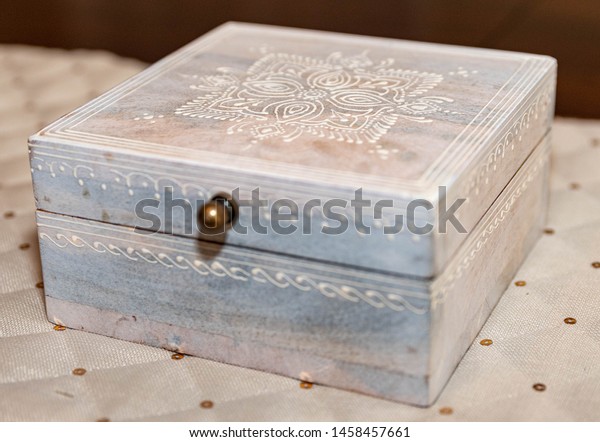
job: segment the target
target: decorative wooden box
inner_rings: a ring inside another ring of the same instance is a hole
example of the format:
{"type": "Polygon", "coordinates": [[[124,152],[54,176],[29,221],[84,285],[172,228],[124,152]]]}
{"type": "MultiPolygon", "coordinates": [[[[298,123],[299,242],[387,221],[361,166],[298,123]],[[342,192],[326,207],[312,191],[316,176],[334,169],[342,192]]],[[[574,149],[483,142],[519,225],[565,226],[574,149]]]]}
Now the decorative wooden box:
{"type": "Polygon", "coordinates": [[[227,23],[29,138],[48,316],[51,321],[71,327],[418,405],[428,405],[435,399],[540,234],[545,214],[550,131],[554,106],[556,63],[550,57],[261,26],[227,23]]]}

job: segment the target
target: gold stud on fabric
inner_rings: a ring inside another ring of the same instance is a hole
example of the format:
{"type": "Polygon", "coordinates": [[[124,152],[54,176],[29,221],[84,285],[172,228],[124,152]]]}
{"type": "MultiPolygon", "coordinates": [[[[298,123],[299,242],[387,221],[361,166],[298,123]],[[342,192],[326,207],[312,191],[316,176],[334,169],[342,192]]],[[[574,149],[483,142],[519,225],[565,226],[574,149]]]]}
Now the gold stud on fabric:
{"type": "Polygon", "coordinates": [[[184,355],[179,353],[174,353],[176,354],[171,355],[171,359],[176,360],[180,360],[184,358],[184,355]]]}
{"type": "Polygon", "coordinates": [[[82,376],[86,374],[87,370],[83,368],[75,368],[74,370],[73,368],[72,374],[76,376],[82,376]]]}
{"type": "Polygon", "coordinates": [[[555,232],[555,230],[551,228],[545,228],[543,231],[543,233],[549,235],[553,235],[555,232]]]}
{"type": "Polygon", "coordinates": [[[443,407],[439,409],[439,413],[442,415],[449,415],[453,414],[453,409],[450,407],[443,407]]]}
{"type": "Polygon", "coordinates": [[[546,385],[541,383],[537,383],[533,385],[533,388],[535,391],[542,392],[546,390],[546,385]]]}
{"type": "Polygon", "coordinates": [[[26,250],[30,248],[30,244],[28,243],[23,243],[19,245],[19,248],[22,250],[26,250]]]}
{"type": "Polygon", "coordinates": [[[489,346],[493,344],[493,341],[490,339],[484,339],[480,341],[480,345],[485,346],[489,346]]]}
{"type": "Polygon", "coordinates": [[[301,381],[299,385],[300,385],[300,388],[305,389],[311,389],[313,387],[313,383],[305,381],[301,381]]]}
{"type": "Polygon", "coordinates": [[[571,317],[568,317],[564,319],[564,322],[569,325],[573,325],[577,323],[576,319],[571,317]]]}
{"type": "Polygon", "coordinates": [[[594,262],[590,265],[592,265],[592,267],[597,269],[600,268],[600,262],[594,262]]]}
{"type": "Polygon", "coordinates": [[[97,419],[96,422],[110,422],[110,419],[105,417],[104,417],[97,419]]]}
{"type": "Polygon", "coordinates": [[[36,284],[36,288],[42,289],[44,288],[44,284],[43,282],[39,282],[37,283],[36,284]]]}
{"type": "Polygon", "coordinates": [[[526,282],[521,280],[519,281],[514,282],[515,286],[522,287],[526,285],[526,282]]]}
{"type": "Polygon", "coordinates": [[[61,325],[58,324],[53,327],[55,331],[62,331],[66,330],[66,327],[62,325],[61,325]]]}
{"type": "Polygon", "coordinates": [[[4,213],[4,218],[6,219],[10,219],[15,217],[15,213],[12,211],[8,211],[4,213]]]}
{"type": "Polygon", "coordinates": [[[200,403],[200,407],[204,409],[209,409],[213,408],[214,404],[213,402],[209,400],[205,400],[200,403]]]}

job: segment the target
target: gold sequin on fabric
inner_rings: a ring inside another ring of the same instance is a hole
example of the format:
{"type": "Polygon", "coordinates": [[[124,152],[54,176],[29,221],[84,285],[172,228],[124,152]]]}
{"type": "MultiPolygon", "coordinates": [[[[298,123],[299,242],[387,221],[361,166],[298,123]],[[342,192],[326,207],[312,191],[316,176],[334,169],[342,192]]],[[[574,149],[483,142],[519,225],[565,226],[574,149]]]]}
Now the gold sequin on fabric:
{"type": "Polygon", "coordinates": [[[28,243],[23,243],[19,245],[19,248],[22,250],[26,250],[30,248],[30,244],[28,243]]]}
{"type": "Polygon", "coordinates": [[[44,287],[44,286],[43,282],[39,282],[37,283],[36,284],[36,288],[43,289],[44,287]]]}
{"type": "Polygon", "coordinates": [[[489,346],[493,344],[493,341],[490,339],[484,339],[480,341],[480,345],[485,346],[489,346]]]}
{"type": "Polygon", "coordinates": [[[522,287],[526,285],[526,282],[521,280],[519,281],[514,282],[515,286],[522,287]]]}
{"type": "Polygon", "coordinates": [[[61,325],[58,324],[53,327],[55,331],[62,331],[66,330],[66,327],[62,325],[61,325]]]}
{"type": "Polygon", "coordinates": [[[593,268],[597,268],[596,269],[600,268],[600,262],[596,261],[598,262],[594,262],[591,264],[593,268]]]}
{"type": "Polygon", "coordinates": [[[184,355],[179,353],[174,353],[176,354],[171,355],[171,359],[176,360],[180,360],[184,358],[184,355]]]}
{"type": "Polygon", "coordinates": [[[576,319],[571,317],[568,317],[564,319],[564,322],[569,325],[573,325],[577,323],[576,319]]]}
{"type": "Polygon", "coordinates": [[[549,235],[553,235],[555,232],[555,230],[551,228],[547,228],[543,230],[543,233],[549,235]]]}
{"type": "Polygon", "coordinates": [[[535,391],[542,392],[546,390],[546,385],[541,383],[537,383],[533,385],[533,388],[535,391]]]}
{"type": "Polygon", "coordinates": [[[305,389],[311,389],[313,387],[313,383],[305,381],[301,381],[299,385],[300,385],[300,388],[305,389]]]}
{"type": "Polygon", "coordinates": [[[213,402],[209,400],[205,400],[200,403],[200,407],[205,409],[209,409],[213,408],[214,404],[213,402]]]}
{"type": "Polygon", "coordinates": [[[442,415],[449,415],[453,414],[453,409],[450,407],[443,407],[439,409],[439,413],[442,415]]]}
{"type": "Polygon", "coordinates": [[[73,368],[72,374],[76,376],[82,376],[86,374],[87,370],[83,368],[75,368],[74,370],[73,368]]]}

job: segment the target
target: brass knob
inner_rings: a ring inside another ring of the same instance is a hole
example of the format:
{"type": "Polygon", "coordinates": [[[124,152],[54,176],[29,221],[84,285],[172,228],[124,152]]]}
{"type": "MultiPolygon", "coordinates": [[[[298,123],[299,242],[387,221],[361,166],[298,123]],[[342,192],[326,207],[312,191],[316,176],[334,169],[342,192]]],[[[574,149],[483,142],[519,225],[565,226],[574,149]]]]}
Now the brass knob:
{"type": "Polygon", "coordinates": [[[224,234],[231,225],[235,217],[235,210],[233,202],[229,198],[222,196],[217,196],[203,205],[199,210],[198,219],[198,227],[201,233],[208,235],[217,235],[224,234]]]}

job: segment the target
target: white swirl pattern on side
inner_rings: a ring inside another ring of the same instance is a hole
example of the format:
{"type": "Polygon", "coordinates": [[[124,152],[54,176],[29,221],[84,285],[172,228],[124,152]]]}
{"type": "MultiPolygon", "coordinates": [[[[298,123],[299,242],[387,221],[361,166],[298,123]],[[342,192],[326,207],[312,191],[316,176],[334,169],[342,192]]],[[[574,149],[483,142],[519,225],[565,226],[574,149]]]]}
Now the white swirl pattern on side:
{"type": "Polygon", "coordinates": [[[114,244],[88,240],[84,239],[81,235],[66,235],[62,233],[49,234],[45,232],[39,232],[39,239],[48,241],[57,247],[64,248],[71,246],[78,248],[88,248],[98,253],[109,253],[115,256],[121,256],[133,261],[138,261],[142,260],[150,264],[158,264],[168,268],[175,267],[182,270],[192,270],[202,276],[226,277],[240,281],[254,281],[259,283],[270,284],[280,289],[284,289],[292,287],[305,292],[314,290],[329,298],[334,298],[355,303],[363,302],[377,309],[388,309],[398,312],[408,311],[420,315],[427,313],[428,309],[411,304],[404,296],[393,293],[386,293],[373,289],[362,291],[354,287],[343,285],[339,286],[328,282],[318,281],[301,274],[291,276],[282,271],[269,272],[265,269],[249,263],[247,269],[237,266],[229,266],[218,261],[213,261],[210,265],[200,259],[190,259],[180,254],[174,256],[161,252],[156,253],[145,247],[138,249],[130,246],[125,249],[114,244]]]}

